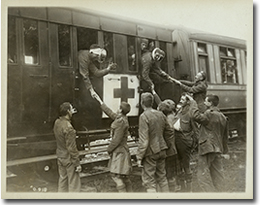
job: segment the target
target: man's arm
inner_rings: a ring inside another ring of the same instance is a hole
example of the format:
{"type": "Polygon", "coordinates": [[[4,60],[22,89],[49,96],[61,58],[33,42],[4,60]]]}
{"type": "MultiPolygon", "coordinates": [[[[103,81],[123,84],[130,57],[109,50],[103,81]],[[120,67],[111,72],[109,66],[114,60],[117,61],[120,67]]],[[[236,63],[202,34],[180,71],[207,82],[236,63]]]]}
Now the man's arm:
{"type": "Polygon", "coordinates": [[[209,120],[209,118],[207,112],[203,113],[200,112],[197,105],[196,101],[194,101],[190,96],[186,96],[189,98],[190,106],[190,116],[197,122],[204,125],[208,124],[209,120]]]}
{"type": "Polygon", "coordinates": [[[228,151],[228,143],[227,145],[228,139],[228,135],[229,125],[228,127],[229,123],[227,118],[226,120],[226,124],[223,135],[223,154],[226,154],[228,151]]]}
{"type": "Polygon", "coordinates": [[[155,66],[153,71],[159,75],[160,76],[168,80],[172,77],[164,71],[158,66],[157,65],[155,66]]]}
{"type": "Polygon", "coordinates": [[[191,87],[185,85],[181,83],[180,86],[182,89],[188,92],[192,93],[196,93],[206,91],[207,87],[205,83],[200,83],[191,87]]]}
{"type": "Polygon", "coordinates": [[[114,132],[114,134],[112,138],[112,140],[109,145],[107,150],[109,154],[113,152],[113,150],[117,148],[122,140],[124,136],[124,132],[126,127],[125,128],[125,124],[122,118],[121,119],[117,119],[114,121],[116,129],[115,127],[114,132]]]}
{"type": "Polygon", "coordinates": [[[73,128],[71,124],[70,123],[65,131],[65,133],[66,147],[70,155],[72,163],[73,163],[74,167],[76,167],[80,165],[79,157],[79,153],[76,144],[76,132],[73,128]]]}
{"type": "Polygon", "coordinates": [[[101,105],[101,109],[113,120],[115,120],[117,116],[117,114],[112,111],[106,104],[102,102],[101,105]]]}
{"type": "Polygon", "coordinates": [[[191,87],[192,86],[196,83],[184,80],[178,80],[183,84],[191,87]]]}
{"type": "Polygon", "coordinates": [[[142,76],[143,80],[145,80],[152,89],[154,86],[153,82],[152,81],[149,76],[150,71],[152,64],[152,59],[150,55],[146,54],[145,53],[142,57],[142,76]]]}
{"type": "Polygon", "coordinates": [[[136,156],[138,161],[141,161],[144,157],[145,154],[148,147],[149,141],[149,130],[148,121],[144,115],[141,115],[139,121],[139,141],[137,154],[136,156]]]}
{"type": "Polygon", "coordinates": [[[174,130],[170,125],[167,119],[166,118],[165,116],[165,125],[164,134],[164,138],[167,144],[168,148],[175,148],[174,132],[174,130]]]}

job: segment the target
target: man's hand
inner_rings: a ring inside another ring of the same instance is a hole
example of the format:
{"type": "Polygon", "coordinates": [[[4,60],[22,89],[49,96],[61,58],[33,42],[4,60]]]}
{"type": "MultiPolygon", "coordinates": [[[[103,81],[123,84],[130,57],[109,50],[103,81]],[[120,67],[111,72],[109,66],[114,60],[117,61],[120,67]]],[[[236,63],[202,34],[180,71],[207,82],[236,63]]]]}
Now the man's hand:
{"type": "Polygon", "coordinates": [[[171,77],[169,77],[169,80],[177,84],[181,85],[181,82],[171,77]]]}
{"type": "Polygon", "coordinates": [[[115,63],[110,63],[107,68],[110,72],[110,70],[115,70],[117,66],[117,64],[115,63]]]}
{"type": "Polygon", "coordinates": [[[100,104],[100,105],[104,103],[103,102],[97,93],[93,90],[95,92],[91,93],[91,96],[94,98],[92,99],[96,99],[100,104]]]}
{"type": "Polygon", "coordinates": [[[75,172],[79,172],[78,173],[82,171],[82,169],[81,165],[77,165],[79,166],[75,167],[75,172]]]}
{"type": "Polygon", "coordinates": [[[92,97],[92,98],[96,99],[98,95],[93,88],[90,88],[89,90],[92,97]]]}
{"type": "Polygon", "coordinates": [[[230,155],[228,154],[221,154],[221,155],[224,159],[229,160],[230,159],[230,155]]]}
{"type": "Polygon", "coordinates": [[[152,94],[156,94],[155,90],[154,89],[154,84],[152,84],[151,87],[152,94]]]}
{"type": "Polygon", "coordinates": [[[137,160],[137,166],[139,167],[143,167],[141,163],[141,160],[137,160]]]}

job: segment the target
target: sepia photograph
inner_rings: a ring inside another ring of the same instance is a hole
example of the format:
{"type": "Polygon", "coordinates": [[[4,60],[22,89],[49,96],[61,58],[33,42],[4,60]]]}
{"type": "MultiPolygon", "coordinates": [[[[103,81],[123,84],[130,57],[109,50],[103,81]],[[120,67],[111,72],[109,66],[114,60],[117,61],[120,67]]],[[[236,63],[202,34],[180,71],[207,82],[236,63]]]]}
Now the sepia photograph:
{"type": "Polygon", "coordinates": [[[27,0],[20,2],[3,0],[1,5],[2,31],[2,70],[2,97],[1,178],[1,199],[253,199],[253,32],[253,2],[245,0],[219,0],[215,1],[167,0],[158,1],[136,0],[56,1],[39,3],[27,0]]]}

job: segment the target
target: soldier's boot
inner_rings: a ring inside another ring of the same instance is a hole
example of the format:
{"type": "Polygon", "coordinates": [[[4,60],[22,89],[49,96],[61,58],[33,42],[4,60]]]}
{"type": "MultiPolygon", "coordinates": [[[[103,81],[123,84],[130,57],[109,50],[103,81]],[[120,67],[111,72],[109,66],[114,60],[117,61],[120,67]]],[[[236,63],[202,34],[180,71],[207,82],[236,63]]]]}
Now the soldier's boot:
{"type": "Polygon", "coordinates": [[[126,187],[126,191],[129,192],[133,192],[132,186],[132,182],[131,181],[127,176],[124,181],[126,187]]]}
{"type": "Polygon", "coordinates": [[[192,182],[186,182],[186,192],[192,192],[192,182]]]}
{"type": "Polygon", "coordinates": [[[180,188],[179,192],[185,192],[186,188],[186,184],[185,180],[180,180],[179,182],[180,188]]]}
{"type": "Polygon", "coordinates": [[[186,175],[186,192],[192,192],[192,173],[190,173],[186,175]]]}
{"type": "Polygon", "coordinates": [[[119,192],[126,192],[126,186],[124,185],[119,185],[121,186],[117,186],[118,193],[119,192]]]}
{"type": "Polygon", "coordinates": [[[160,186],[160,191],[163,192],[169,192],[169,188],[168,184],[166,185],[165,185],[161,187],[160,186]]]}

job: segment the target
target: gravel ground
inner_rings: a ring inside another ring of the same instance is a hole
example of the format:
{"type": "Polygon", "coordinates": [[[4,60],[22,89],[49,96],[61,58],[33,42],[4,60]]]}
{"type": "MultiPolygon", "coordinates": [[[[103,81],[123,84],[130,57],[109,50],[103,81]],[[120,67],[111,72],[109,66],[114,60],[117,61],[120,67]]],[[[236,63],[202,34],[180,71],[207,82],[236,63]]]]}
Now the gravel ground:
{"type": "MultiPolygon", "coordinates": [[[[223,188],[223,192],[245,192],[246,154],[246,143],[242,140],[237,139],[229,142],[229,159],[223,159],[224,167],[225,171],[225,181],[227,182],[223,188]]],[[[35,174],[35,176],[31,175],[30,177],[24,176],[19,178],[15,177],[7,180],[7,192],[57,192],[57,184],[48,182],[44,180],[40,179],[40,177],[35,174]]],[[[82,178],[82,192],[117,192],[115,184],[112,180],[108,173],[103,174],[98,174],[95,176],[82,178]]],[[[133,174],[130,178],[133,184],[133,192],[144,192],[141,181],[141,173],[139,168],[135,168],[133,174]]],[[[194,154],[192,163],[193,177],[193,183],[192,192],[201,192],[198,185],[198,181],[196,175],[196,164],[197,156],[198,155],[194,154]]]]}

